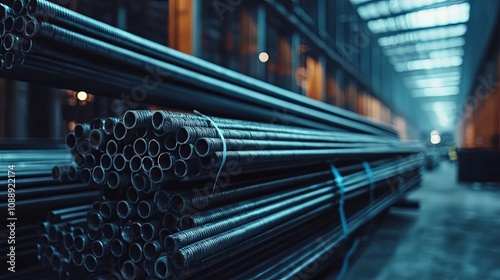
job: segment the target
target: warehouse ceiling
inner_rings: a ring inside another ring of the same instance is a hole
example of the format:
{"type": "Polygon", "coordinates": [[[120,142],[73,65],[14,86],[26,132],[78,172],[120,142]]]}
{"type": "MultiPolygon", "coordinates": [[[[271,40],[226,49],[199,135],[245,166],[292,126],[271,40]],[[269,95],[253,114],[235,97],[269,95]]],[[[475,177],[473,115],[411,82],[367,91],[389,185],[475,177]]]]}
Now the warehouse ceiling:
{"type": "Polygon", "coordinates": [[[376,36],[381,47],[396,71],[402,75],[404,82],[409,89],[417,111],[426,115],[434,129],[451,130],[456,123],[457,107],[457,98],[460,92],[461,70],[464,60],[465,36],[470,15],[470,4],[464,0],[349,0],[355,7],[360,17],[365,20],[369,29],[376,36]]]}

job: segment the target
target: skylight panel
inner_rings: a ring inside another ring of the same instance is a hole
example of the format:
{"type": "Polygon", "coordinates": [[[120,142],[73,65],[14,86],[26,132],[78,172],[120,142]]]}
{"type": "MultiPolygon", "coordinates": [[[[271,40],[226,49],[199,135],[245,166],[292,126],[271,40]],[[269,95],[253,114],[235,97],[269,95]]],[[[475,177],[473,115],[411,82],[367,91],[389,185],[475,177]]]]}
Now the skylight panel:
{"type": "Polygon", "coordinates": [[[407,82],[408,86],[411,88],[436,88],[443,87],[458,86],[460,83],[460,78],[461,77],[457,76],[456,77],[440,78],[436,78],[417,80],[407,82]]]}
{"type": "Polygon", "coordinates": [[[457,95],[459,92],[459,87],[454,86],[456,87],[449,87],[429,88],[421,89],[412,91],[412,96],[416,98],[431,97],[437,97],[450,96],[457,95]]]}
{"type": "Polygon", "coordinates": [[[394,17],[371,20],[366,24],[373,33],[382,33],[395,31],[406,30],[421,28],[426,28],[436,26],[442,26],[451,24],[455,24],[467,22],[469,20],[470,12],[470,5],[467,3],[463,3],[454,5],[418,11],[394,17]]]}
{"type": "Polygon", "coordinates": [[[380,38],[378,41],[380,46],[385,47],[390,47],[390,46],[406,44],[417,42],[433,40],[464,36],[467,30],[467,26],[464,24],[455,25],[444,27],[440,27],[424,30],[416,31],[412,31],[390,36],[380,38]]]}

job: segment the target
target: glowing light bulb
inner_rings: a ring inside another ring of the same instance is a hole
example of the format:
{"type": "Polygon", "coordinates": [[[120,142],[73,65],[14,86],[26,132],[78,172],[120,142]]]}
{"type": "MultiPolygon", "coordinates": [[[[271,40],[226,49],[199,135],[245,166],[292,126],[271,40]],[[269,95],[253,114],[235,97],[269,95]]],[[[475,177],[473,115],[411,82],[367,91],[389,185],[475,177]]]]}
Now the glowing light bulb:
{"type": "Polygon", "coordinates": [[[263,63],[265,63],[269,61],[269,57],[270,58],[268,53],[266,52],[261,52],[259,55],[259,60],[263,63]]]}
{"type": "Polygon", "coordinates": [[[82,102],[87,100],[88,99],[88,95],[85,91],[81,91],[77,93],[77,98],[79,101],[83,101],[82,102]]]}
{"type": "Polygon", "coordinates": [[[436,145],[440,143],[441,142],[441,138],[440,135],[436,134],[434,135],[432,135],[430,139],[431,143],[434,145],[436,145]]]}

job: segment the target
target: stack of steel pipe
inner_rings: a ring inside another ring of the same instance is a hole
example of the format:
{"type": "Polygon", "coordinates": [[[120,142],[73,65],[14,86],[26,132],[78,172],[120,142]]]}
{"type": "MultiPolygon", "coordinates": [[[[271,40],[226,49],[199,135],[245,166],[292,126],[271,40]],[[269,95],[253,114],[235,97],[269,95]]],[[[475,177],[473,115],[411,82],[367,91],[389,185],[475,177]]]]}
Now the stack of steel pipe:
{"type": "Polygon", "coordinates": [[[179,52],[82,15],[45,0],[21,0],[7,1],[3,0],[0,13],[0,33],[2,40],[2,65],[1,76],[32,82],[44,83],[55,87],[89,91],[95,94],[100,94],[123,98],[135,102],[147,102],[188,110],[197,109],[209,114],[216,114],[220,116],[269,122],[271,120],[291,125],[321,129],[338,129],[367,134],[392,137],[398,136],[393,128],[382,124],[377,124],[355,113],[304,97],[289,91],[179,52]]]}
{"type": "MultiPolygon", "coordinates": [[[[58,241],[56,232],[42,239],[39,259],[49,264],[64,278],[85,271],[91,275],[121,274],[126,279],[156,278],[160,279],[183,278],[237,277],[239,273],[245,273],[245,279],[279,278],[285,274],[289,278],[302,270],[290,271],[286,259],[292,248],[294,253],[293,263],[303,268],[314,258],[335,260],[343,256],[344,252],[338,252],[325,258],[320,255],[316,238],[324,238],[327,248],[347,243],[360,227],[375,217],[419,184],[421,160],[419,146],[357,133],[318,130],[213,117],[197,114],[145,110],[126,112],[122,119],[94,119],[91,124],[79,124],[65,139],[76,163],[76,176],[91,188],[100,188],[102,196],[85,215],[86,226],[55,226],[64,244],[58,241]],[[265,260],[251,256],[268,256],[265,260]],[[344,226],[349,228],[349,232],[343,232],[344,226]]],[[[81,222],[82,212],[75,220],[81,222]]]]}
{"type": "MultiPolygon", "coordinates": [[[[0,204],[2,210],[0,217],[9,223],[13,222],[13,227],[2,229],[0,243],[2,247],[0,261],[6,263],[11,260],[12,251],[15,251],[15,275],[19,277],[26,277],[41,272],[47,275],[52,271],[44,267],[37,261],[37,243],[40,236],[37,230],[40,223],[45,220],[49,211],[72,206],[77,206],[91,203],[100,198],[99,192],[90,190],[86,184],[76,182],[76,177],[73,181],[59,177],[57,170],[61,168],[67,169],[73,165],[73,158],[61,141],[47,140],[17,140],[1,139],[0,144],[0,163],[5,171],[0,174],[0,184],[4,187],[0,193],[3,200],[0,204]],[[54,174],[61,179],[57,180],[53,179],[54,174]],[[16,250],[10,250],[12,245],[16,250]]],[[[11,279],[9,273],[4,273],[0,279],[11,279]]],[[[66,220],[59,220],[60,225],[66,220]]]]}

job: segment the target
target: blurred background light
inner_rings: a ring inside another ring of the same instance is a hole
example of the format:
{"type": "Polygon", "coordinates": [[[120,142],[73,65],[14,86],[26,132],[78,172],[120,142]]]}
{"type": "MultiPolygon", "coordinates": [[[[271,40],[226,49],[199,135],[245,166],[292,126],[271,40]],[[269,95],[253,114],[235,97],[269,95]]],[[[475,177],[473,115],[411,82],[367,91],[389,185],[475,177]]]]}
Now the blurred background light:
{"type": "Polygon", "coordinates": [[[265,63],[269,61],[269,57],[270,58],[268,53],[266,52],[261,52],[259,55],[259,60],[263,63],[265,63]]]}

